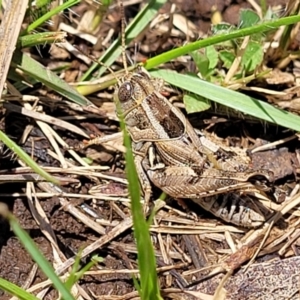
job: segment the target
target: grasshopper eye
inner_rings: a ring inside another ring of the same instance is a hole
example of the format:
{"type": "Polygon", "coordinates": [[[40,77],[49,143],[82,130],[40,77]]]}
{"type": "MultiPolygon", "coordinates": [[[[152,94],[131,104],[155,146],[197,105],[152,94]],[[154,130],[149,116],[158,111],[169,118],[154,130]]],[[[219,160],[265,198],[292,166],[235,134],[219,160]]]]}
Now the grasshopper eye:
{"type": "Polygon", "coordinates": [[[132,84],[129,82],[124,82],[120,87],[118,93],[118,97],[120,102],[124,102],[128,101],[131,97],[132,96],[133,88],[132,84]]]}

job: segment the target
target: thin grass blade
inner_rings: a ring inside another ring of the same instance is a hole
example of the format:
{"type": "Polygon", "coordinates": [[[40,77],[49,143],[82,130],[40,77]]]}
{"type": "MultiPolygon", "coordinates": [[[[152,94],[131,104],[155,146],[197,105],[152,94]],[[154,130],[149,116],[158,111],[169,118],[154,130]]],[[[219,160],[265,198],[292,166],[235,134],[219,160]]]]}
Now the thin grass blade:
{"type": "Polygon", "coordinates": [[[201,48],[231,40],[244,37],[250,35],[257,33],[262,33],[273,30],[277,29],[278,27],[293,24],[300,22],[300,17],[298,14],[297,16],[285,17],[277,20],[273,20],[257,25],[218,35],[206,38],[171,50],[163,53],[147,60],[144,67],[149,70],[172,60],[176,58],[190,53],[201,48]]]}
{"type": "Polygon", "coordinates": [[[13,58],[13,63],[26,74],[27,74],[39,82],[41,82],[58,93],[70,100],[80,105],[92,105],[85,97],[81,95],[67,83],[63,80],[59,78],[56,74],[52,72],[26,54],[16,51],[13,58]]]}
{"type": "Polygon", "coordinates": [[[61,294],[64,300],[74,300],[74,298],[64,284],[60,279],[55,273],[52,267],[45,257],[44,257],[26,231],[22,229],[15,217],[6,209],[1,204],[0,210],[0,214],[4,216],[9,222],[12,229],[15,234],[20,240],[24,247],[28,252],[31,256],[33,260],[37,263],[43,272],[51,281],[55,287],[61,294]]]}
{"type": "Polygon", "coordinates": [[[26,153],[13,141],[4,133],[0,130],[0,140],[9,148],[16,154],[17,154],[20,159],[27,165],[36,173],[43,177],[46,180],[55,184],[59,184],[59,182],[49,174],[42,169],[34,160],[32,160],[30,156],[26,153]]]}
{"type": "Polygon", "coordinates": [[[157,71],[150,71],[151,75],[162,78],[169,83],[182,89],[214,101],[218,103],[232,108],[266,121],[288,128],[298,131],[300,131],[300,117],[288,112],[275,107],[267,103],[246,95],[214,84],[189,75],[179,74],[175,72],[163,70],[159,70],[157,71]]]}
{"type": "Polygon", "coordinates": [[[81,0],[69,0],[59,6],[57,6],[51,10],[47,13],[43,15],[28,26],[21,34],[21,36],[27,34],[32,31],[36,29],[38,27],[42,25],[51,18],[56,15],[57,15],[61,12],[81,2],[79,1],[81,0]]]}
{"type": "Polygon", "coordinates": [[[39,300],[38,298],[31,294],[27,292],[23,289],[16,285],[2,278],[0,278],[0,289],[1,289],[14,296],[18,297],[18,299],[25,300],[39,300]]]}

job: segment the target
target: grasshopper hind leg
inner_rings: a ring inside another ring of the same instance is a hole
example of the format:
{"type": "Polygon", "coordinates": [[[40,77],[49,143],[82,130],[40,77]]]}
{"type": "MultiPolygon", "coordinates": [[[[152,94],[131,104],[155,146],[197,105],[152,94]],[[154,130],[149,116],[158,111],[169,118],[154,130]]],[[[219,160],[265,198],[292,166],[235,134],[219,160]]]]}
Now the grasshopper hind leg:
{"type": "Polygon", "coordinates": [[[202,198],[192,199],[192,200],[206,210],[210,212],[221,219],[229,223],[232,223],[244,227],[258,227],[264,224],[266,220],[266,216],[271,213],[267,208],[262,205],[258,200],[253,200],[251,196],[244,194],[240,194],[237,192],[230,192],[232,193],[220,194],[202,198]]]}

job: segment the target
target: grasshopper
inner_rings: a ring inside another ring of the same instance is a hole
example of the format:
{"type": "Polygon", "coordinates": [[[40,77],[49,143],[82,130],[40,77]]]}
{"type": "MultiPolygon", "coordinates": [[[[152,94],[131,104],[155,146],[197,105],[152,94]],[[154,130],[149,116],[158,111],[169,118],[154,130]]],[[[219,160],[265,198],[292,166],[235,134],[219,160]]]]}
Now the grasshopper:
{"type": "Polygon", "coordinates": [[[264,170],[254,170],[241,163],[234,164],[234,158],[230,158],[232,163],[219,163],[217,158],[202,144],[196,132],[188,120],[181,111],[172,105],[165,97],[160,94],[164,86],[162,81],[151,77],[147,71],[140,66],[133,72],[129,73],[121,80],[116,88],[114,99],[116,103],[121,109],[127,130],[132,140],[132,147],[135,158],[135,162],[141,184],[145,194],[145,201],[149,200],[151,193],[151,184],[153,184],[174,198],[189,198],[204,208],[227,221],[246,226],[256,226],[261,225],[264,219],[255,205],[251,201],[247,207],[244,200],[240,207],[237,198],[237,191],[245,191],[255,187],[248,181],[252,177],[260,174],[270,180],[273,174],[264,170]],[[220,206],[229,207],[228,202],[234,202],[235,212],[221,213],[215,208],[217,194],[230,193],[224,199],[220,206]],[[252,215],[253,225],[250,218],[242,218],[235,215],[252,215]],[[227,165],[227,170],[221,168],[227,165]]]}
{"type": "Polygon", "coordinates": [[[148,202],[151,196],[152,184],[174,198],[189,198],[205,209],[228,222],[244,226],[260,226],[264,220],[261,210],[252,200],[247,201],[245,197],[241,198],[240,192],[244,192],[255,188],[249,180],[256,175],[260,175],[270,180],[272,176],[270,172],[263,170],[253,170],[245,163],[241,163],[236,157],[228,155],[228,162],[218,156],[218,152],[214,153],[204,146],[196,132],[184,114],[169,102],[161,93],[164,88],[164,82],[160,79],[152,78],[148,72],[141,66],[137,66],[133,72],[128,71],[125,54],[124,13],[122,2],[120,2],[122,17],[122,37],[123,59],[125,75],[119,79],[115,89],[114,98],[115,103],[118,108],[118,113],[121,114],[132,141],[132,148],[139,178],[146,202],[148,202]]]}

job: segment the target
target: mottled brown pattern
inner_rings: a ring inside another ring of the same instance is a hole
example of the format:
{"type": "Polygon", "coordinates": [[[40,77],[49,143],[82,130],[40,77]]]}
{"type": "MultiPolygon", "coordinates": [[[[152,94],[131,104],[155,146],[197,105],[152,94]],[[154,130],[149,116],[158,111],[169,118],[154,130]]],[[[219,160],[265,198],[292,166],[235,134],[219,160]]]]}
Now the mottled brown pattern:
{"type": "Polygon", "coordinates": [[[245,226],[255,227],[261,225],[265,219],[261,212],[252,201],[246,202],[245,198],[241,199],[239,191],[255,188],[248,180],[257,175],[263,176],[268,179],[272,179],[272,173],[264,170],[254,170],[243,163],[233,154],[220,150],[215,153],[206,148],[185,116],[164,97],[157,92],[157,87],[163,89],[162,81],[157,83],[143,68],[139,67],[133,72],[128,74],[116,90],[115,97],[116,105],[120,107],[125,119],[126,127],[133,141],[132,146],[140,181],[144,191],[146,201],[150,199],[151,183],[161,189],[169,195],[175,198],[189,198],[207,210],[226,221],[245,226]],[[227,194],[223,198],[219,195],[223,193],[227,194]]]}

